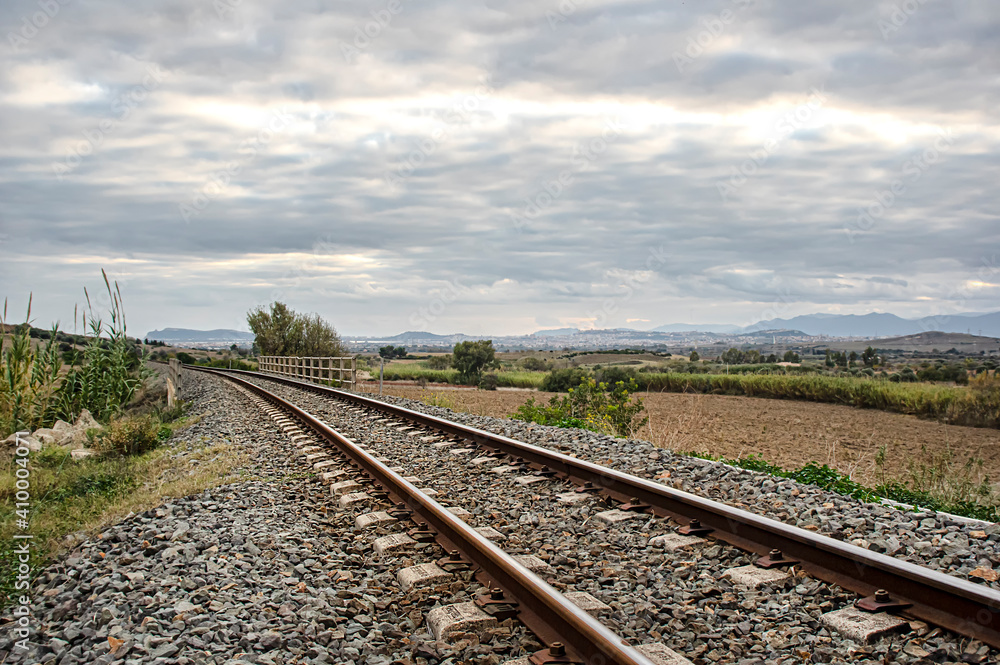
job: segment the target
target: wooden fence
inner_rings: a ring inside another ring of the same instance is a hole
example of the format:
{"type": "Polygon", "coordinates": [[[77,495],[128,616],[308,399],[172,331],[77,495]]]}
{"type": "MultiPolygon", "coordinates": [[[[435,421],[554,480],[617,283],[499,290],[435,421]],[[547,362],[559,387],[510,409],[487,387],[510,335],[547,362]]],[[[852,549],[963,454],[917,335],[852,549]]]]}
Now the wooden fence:
{"type": "Polygon", "coordinates": [[[356,364],[355,357],[302,357],[280,356],[261,356],[258,361],[258,369],[262,372],[275,374],[318,383],[323,383],[339,381],[340,385],[350,390],[354,390],[356,386],[356,364]]]}

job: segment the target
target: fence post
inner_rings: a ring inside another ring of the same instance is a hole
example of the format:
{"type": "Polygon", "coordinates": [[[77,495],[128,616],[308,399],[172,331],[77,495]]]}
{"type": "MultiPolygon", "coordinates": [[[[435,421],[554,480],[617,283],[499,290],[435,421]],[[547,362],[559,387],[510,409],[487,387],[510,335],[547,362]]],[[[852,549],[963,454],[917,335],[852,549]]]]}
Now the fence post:
{"type": "Polygon", "coordinates": [[[178,392],[180,388],[181,376],[180,361],[175,358],[170,358],[168,365],[168,373],[166,378],[167,390],[167,395],[168,409],[175,406],[178,392]]]}

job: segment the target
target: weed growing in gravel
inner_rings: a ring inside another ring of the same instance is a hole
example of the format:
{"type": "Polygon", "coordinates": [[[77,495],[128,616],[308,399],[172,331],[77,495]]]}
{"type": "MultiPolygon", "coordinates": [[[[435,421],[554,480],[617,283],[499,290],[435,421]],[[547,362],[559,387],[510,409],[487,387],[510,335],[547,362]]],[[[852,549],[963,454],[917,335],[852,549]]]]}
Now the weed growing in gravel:
{"type": "Polygon", "coordinates": [[[444,408],[452,410],[457,410],[454,402],[446,396],[440,393],[431,392],[429,395],[422,395],[418,398],[421,402],[429,406],[444,408]]]}
{"type": "Polygon", "coordinates": [[[126,417],[112,421],[98,438],[95,444],[100,452],[107,455],[134,455],[141,454],[153,449],[164,439],[170,437],[170,428],[162,429],[160,423],[150,415],[127,416],[126,417]]]}
{"type": "MultiPolygon", "coordinates": [[[[976,472],[982,467],[982,461],[974,458],[963,464],[956,464],[949,450],[929,464],[911,464],[909,484],[898,481],[883,481],[874,488],[864,486],[827,465],[811,462],[798,469],[787,470],[754,454],[736,459],[725,459],[705,453],[682,453],[688,456],[720,462],[736,467],[764,473],[777,477],[790,479],[867,502],[875,502],[886,499],[923,508],[994,522],[1000,521],[1000,499],[989,483],[989,479],[976,472]]],[[[880,451],[875,462],[884,464],[884,451],[880,451]]]]}

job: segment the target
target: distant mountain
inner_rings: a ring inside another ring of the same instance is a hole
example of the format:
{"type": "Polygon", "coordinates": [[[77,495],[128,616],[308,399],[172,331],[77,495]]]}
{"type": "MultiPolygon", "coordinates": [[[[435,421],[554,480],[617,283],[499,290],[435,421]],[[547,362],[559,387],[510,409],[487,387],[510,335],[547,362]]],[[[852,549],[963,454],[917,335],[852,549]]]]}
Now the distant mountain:
{"type": "Polygon", "coordinates": [[[181,343],[242,342],[252,342],[255,338],[254,334],[249,332],[227,329],[218,329],[205,331],[199,330],[175,328],[167,328],[162,330],[154,330],[147,333],[145,339],[161,341],[173,344],[181,343]]]}
{"type": "Polygon", "coordinates": [[[918,319],[905,319],[889,313],[872,313],[864,315],[835,315],[823,314],[799,316],[789,319],[776,319],[761,321],[744,329],[748,331],[779,328],[800,330],[809,335],[821,335],[839,337],[894,337],[918,334],[934,330],[949,333],[968,333],[987,336],[1000,337],[1000,311],[995,313],[972,315],[960,314],[926,317],[918,319]]]}
{"type": "Polygon", "coordinates": [[[466,338],[466,335],[459,333],[443,335],[420,331],[408,331],[393,336],[381,337],[378,339],[383,339],[387,341],[404,342],[436,341],[438,342],[451,340],[457,338],[466,338]]]}
{"type": "Polygon", "coordinates": [[[652,329],[653,332],[687,332],[694,331],[716,333],[726,334],[733,333],[740,331],[740,327],[735,325],[727,324],[695,324],[679,323],[677,324],[669,324],[660,326],[652,329]]]}

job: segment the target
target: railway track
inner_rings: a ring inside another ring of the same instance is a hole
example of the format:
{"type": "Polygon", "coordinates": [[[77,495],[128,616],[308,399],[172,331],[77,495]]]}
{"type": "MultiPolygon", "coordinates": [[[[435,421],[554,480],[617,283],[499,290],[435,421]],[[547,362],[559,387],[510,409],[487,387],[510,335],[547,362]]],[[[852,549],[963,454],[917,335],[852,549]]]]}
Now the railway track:
{"type": "MultiPolygon", "coordinates": [[[[353,421],[360,434],[378,428],[407,429],[405,438],[423,448],[435,447],[444,460],[461,460],[461,468],[483,468],[482,476],[493,474],[487,485],[507,471],[514,472],[525,490],[537,483],[571,482],[577,490],[559,492],[566,503],[575,504],[584,497],[613,504],[595,518],[610,524],[640,521],[660,524],[659,547],[684,551],[705,538],[752,553],[751,564],[728,570],[727,577],[739,576],[753,588],[779,586],[790,580],[800,586],[808,576],[857,593],[860,610],[849,604],[823,614],[821,624],[844,631],[860,641],[913,627],[897,615],[927,622],[995,647],[1000,645],[997,622],[1000,594],[993,589],[857,547],[570,456],[362,396],[279,377],[231,372],[228,378],[268,385],[275,391],[309,391],[324,400],[335,398],[353,413],[326,414],[346,427],[353,421]],[[662,527],[669,520],[681,525],[677,533],[662,527]]],[[[642,654],[620,646],[621,640],[573,604],[557,598],[537,575],[527,574],[503,559],[503,553],[447,511],[434,510],[434,500],[411,493],[415,488],[363,450],[352,451],[346,440],[314,417],[297,415],[301,422],[353,457],[362,470],[434,531],[447,550],[457,549],[465,559],[482,569],[485,580],[500,587],[517,602],[525,622],[547,643],[569,644],[569,657],[586,663],[602,657],[607,662],[648,662],[642,654]]],[[[257,385],[249,389],[266,392],[273,402],[282,399],[257,385]]]]}

